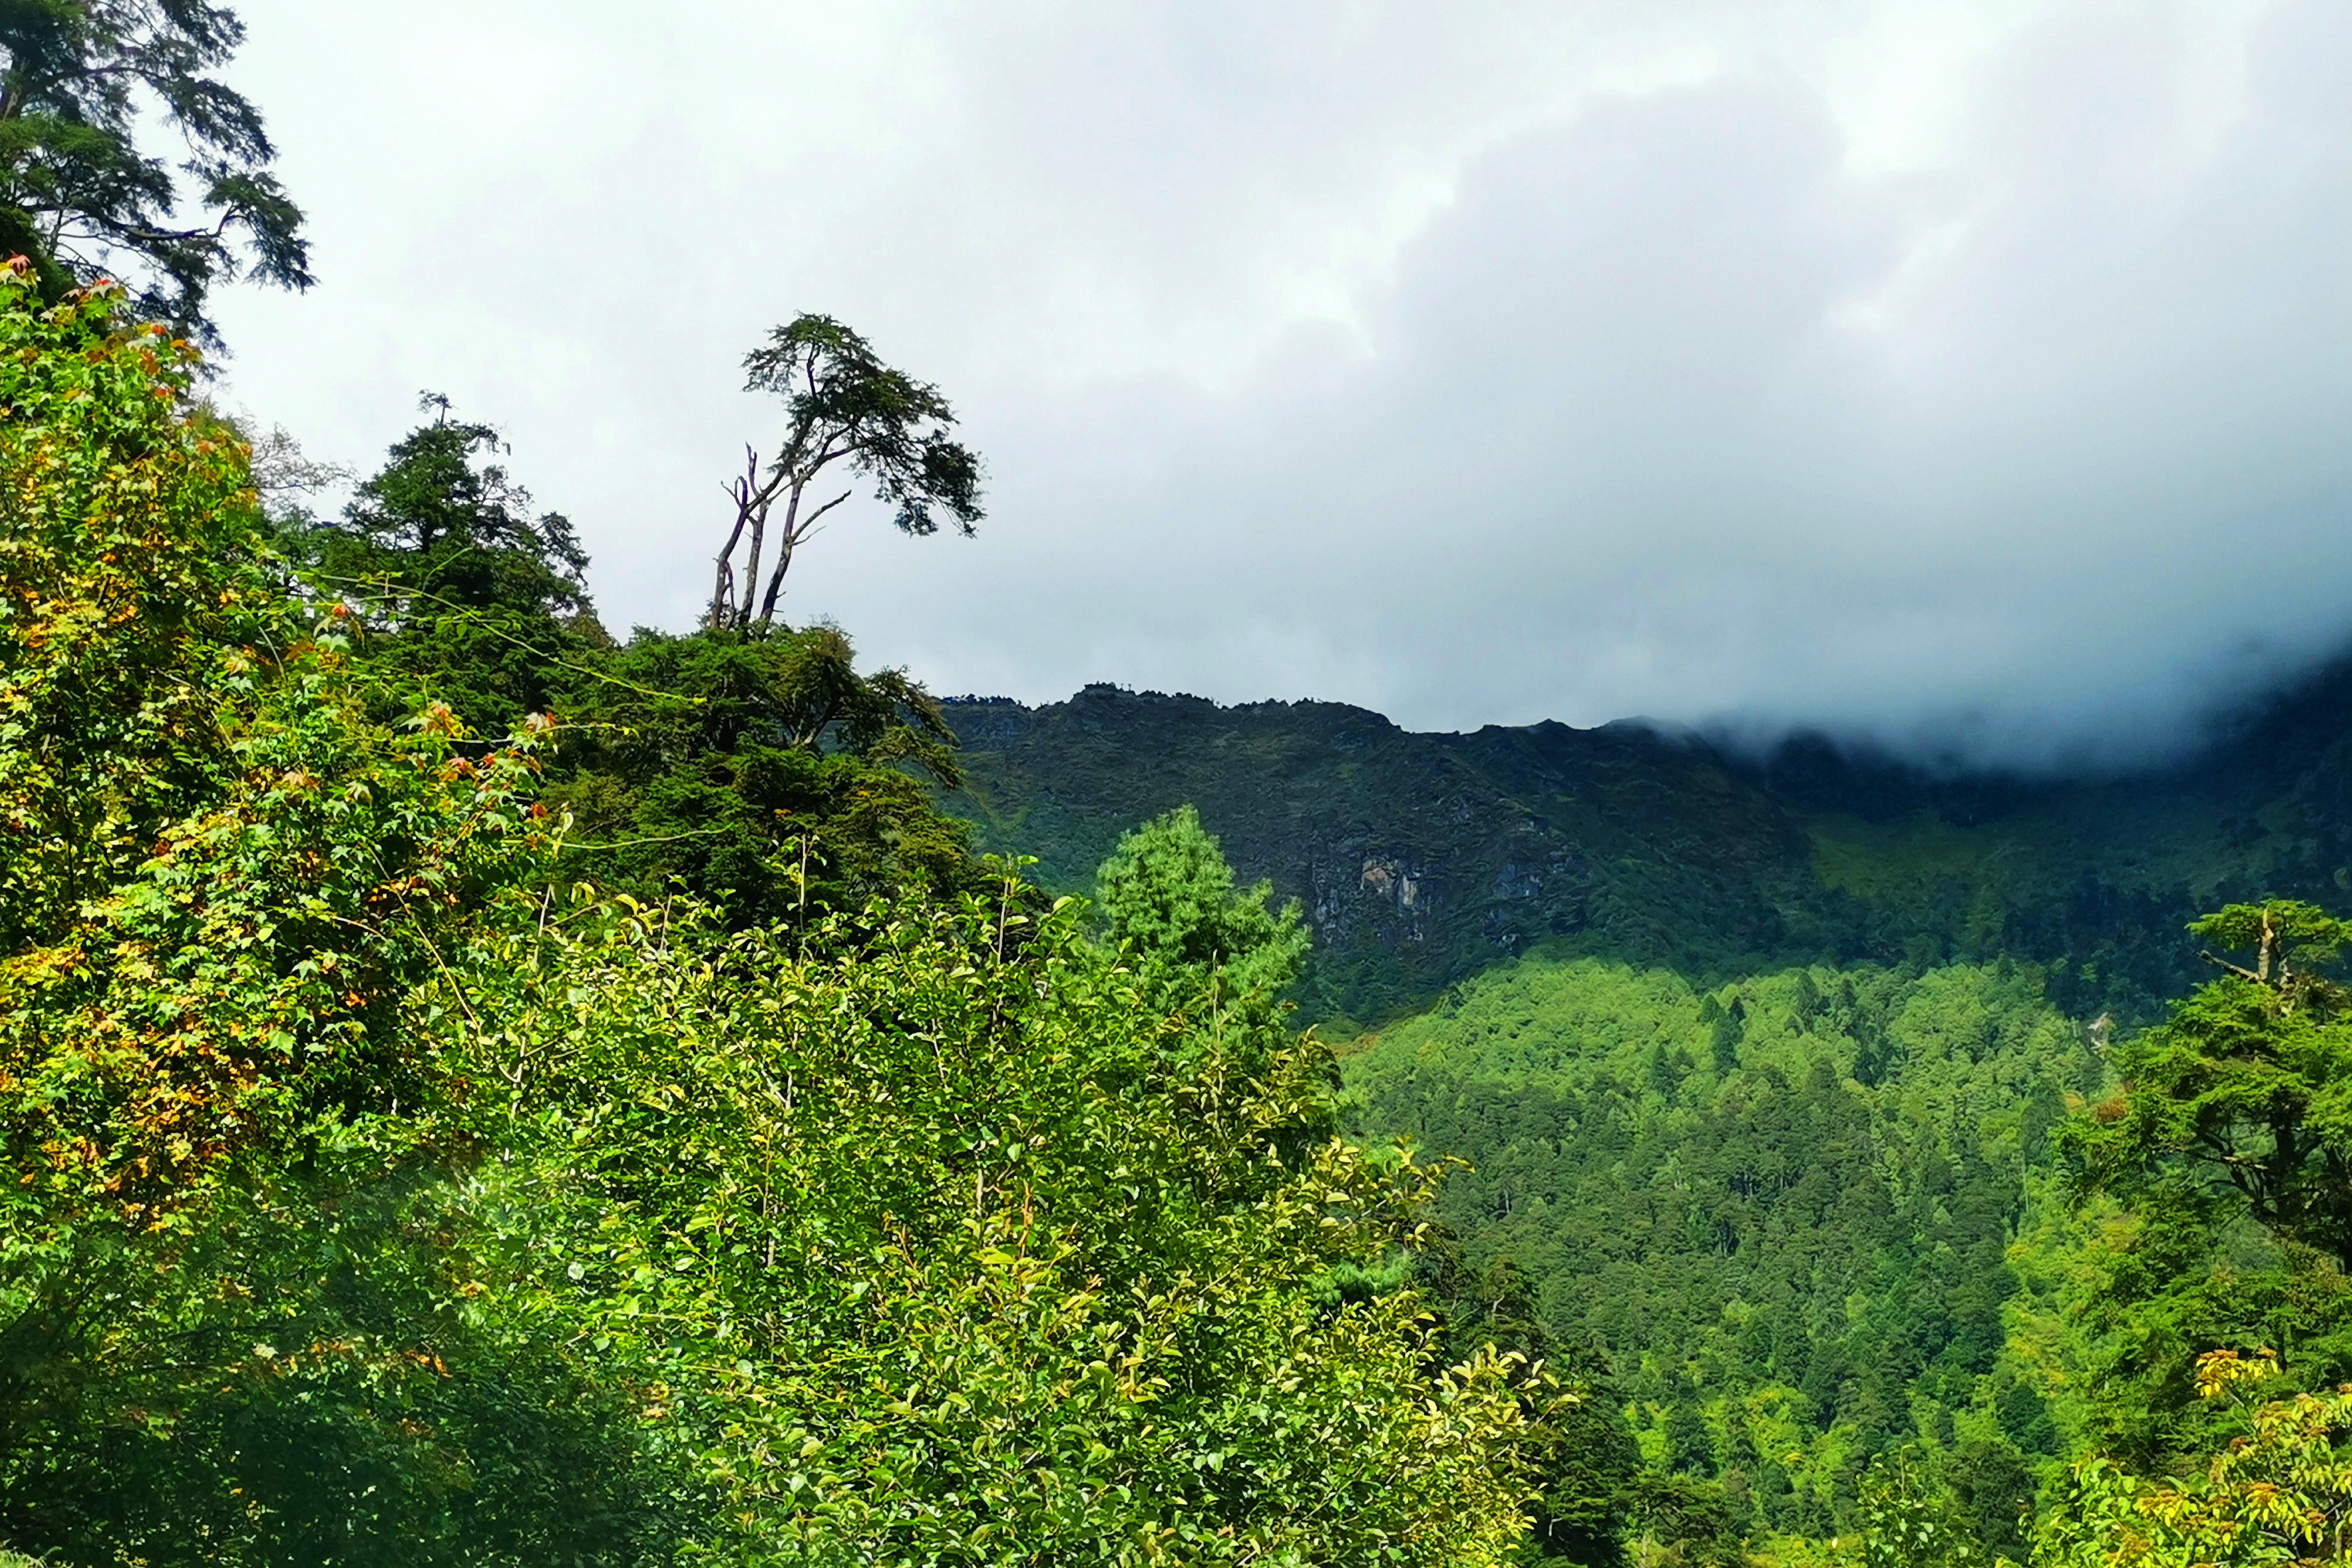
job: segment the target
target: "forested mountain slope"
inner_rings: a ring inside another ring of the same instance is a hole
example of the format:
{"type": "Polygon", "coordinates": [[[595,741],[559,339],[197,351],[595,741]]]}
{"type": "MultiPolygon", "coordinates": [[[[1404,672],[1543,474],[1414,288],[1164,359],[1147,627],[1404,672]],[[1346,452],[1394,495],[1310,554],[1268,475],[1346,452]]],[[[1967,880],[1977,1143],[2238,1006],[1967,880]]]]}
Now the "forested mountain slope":
{"type": "Polygon", "coordinates": [[[2042,1367],[2006,1346],[2005,1310],[2021,1289],[2006,1256],[2071,1098],[2099,1091],[2107,1071],[2087,1034],[2047,1006],[2034,970],[2003,961],[1926,970],[1789,968],[1696,989],[1670,969],[1534,957],[1467,981],[1444,1007],[1394,1026],[1345,1066],[1362,1128],[1466,1158],[1441,1194],[1440,1214],[1465,1240],[1472,1273],[1486,1276],[1507,1257],[1526,1277],[1554,1343],[1600,1350],[1651,1469],[1721,1480],[1742,1531],[1838,1534],[1871,1458],[1922,1439],[1990,1487],[1987,1546],[2022,1558],[2014,1519],[2032,1491],[2028,1467],[2062,1452],[2065,1397],[2042,1367]]]}
{"type": "Polygon", "coordinates": [[[2254,1228],[2209,1217],[2179,1230],[2112,1228],[2071,1207],[2055,1132],[2116,1092],[2109,1051],[2208,976],[2187,925],[2201,910],[2255,899],[2337,900],[2352,883],[2352,804],[2346,789],[2352,666],[2335,667],[2233,717],[2199,755],[2170,768],[2103,779],[1936,774],[1800,735],[1763,756],[1642,724],[1412,735],[1366,711],[1330,704],[1218,705],[1097,685],[1043,709],[974,699],[947,706],[963,747],[962,810],[990,842],[1038,854],[1047,883],[1081,889],[1124,828],[1191,801],[1242,873],[1299,900],[1318,936],[1302,1011],[1355,1044],[1343,1067],[1357,1134],[1465,1159],[1439,1198],[1461,1262],[1441,1290],[1456,1316],[1527,1323],[1528,1343],[1602,1370],[1640,1453],[1630,1495],[1654,1533],[1681,1516],[1685,1557],[1705,1562],[1732,1538],[1824,1538],[1863,1527],[1872,1489],[1916,1462],[1977,1552],[2024,1559],[2031,1500],[2085,1444],[2199,1445],[2188,1367],[2202,1348],[2298,1339],[2300,1375],[2322,1383],[2352,1374],[2317,1277],[2254,1228]]]}
{"type": "Polygon", "coordinates": [[[1799,736],[1760,759],[1698,737],[1628,722],[1582,731],[1554,723],[1454,734],[1412,734],[1366,710],[1325,703],[1221,705],[1100,685],[1039,709],[991,698],[946,705],[963,747],[964,786],[950,809],[977,821],[987,844],[1037,855],[1048,884],[1083,889],[1122,830],[1190,800],[1244,873],[1303,903],[1318,943],[1303,1009],[1335,1025],[1376,1022],[1423,1005],[1452,984],[1540,943],[1720,977],[1766,959],[1918,966],[2011,955],[2048,967],[2051,999],[2069,1013],[2144,1019],[2196,978],[2183,925],[2199,909],[2253,896],[2337,897],[2352,879],[2352,810],[2344,751],[2352,720],[2352,667],[2338,665],[2243,713],[2190,762],[2131,777],[2068,780],[1974,774],[1945,778],[1799,736]]]}

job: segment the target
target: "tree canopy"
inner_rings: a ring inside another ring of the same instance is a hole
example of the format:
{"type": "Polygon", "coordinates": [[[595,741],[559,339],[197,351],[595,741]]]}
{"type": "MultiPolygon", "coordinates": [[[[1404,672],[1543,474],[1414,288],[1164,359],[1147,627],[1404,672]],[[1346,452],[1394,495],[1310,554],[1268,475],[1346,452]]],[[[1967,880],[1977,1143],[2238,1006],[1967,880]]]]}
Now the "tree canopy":
{"type": "Polygon", "coordinates": [[[2286,1239],[2325,1250],[2352,1267],[2352,995],[2324,972],[2352,939],[2352,927],[2305,904],[2232,905],[2191,925],[2196,936],[2246,956],[2246,964],[2207,955],[2224,973],[2177,1006],[2167,1022],[2116,1049],[2124,1089],[2074,1134],[2087,1184],[2128,1189],[2167,1180],[2226,1184],[2254,1220],[2286,1239]]]}
{"type": "Polygon", "coordinates": [[[129,280],[133,309],[208,340],[215,335],[205,308],[212,286],[247,274],[282,287],[303,288],[312,282],[301,214],[269,169],[276,154],[257,108],[218,76],[245,37],[243,25],[228,6],[202,0],[25,0],[0,11],[0,244],[30,258],[47,295],[112,274],[129,280]],[[142,143],[142,131],[152,124],[177,133],[186,152],[177,167],[142,143]]]}
{"type": "Polygon", "coordinates": [[[932,787],[959,779],[952,741],[929,695],[900,671],[859,672],[849,639],[835,628],[820,626],[750,641],[706,632],[682,638],[645,631],[569,684],[564,705],[574,737],[551,796],[572,814],[577,831],[565,853],[580,873],[652,901],[679,891],[716,905],[733,925],[762,924],[857,907],[875,894],[913,885],[943,894],[974,884],[977,872],[965,826],[941,812],[932,787]]]}
{"type": "Polygon", "coordinates": [[[446,704],[473,732],[494,737],[509,733],[530,715],[551,713],[582,657],[610,643],[590,604],[585,581],[588,559],[569,520],[559,512],[537,512],[531,497],[497,459],[507,448],[494,426],[453,418],[446,399],[427,392],[421,401],[432,417],[391,446],[384,466],[361,483],[338,519],[295,517],[285,530],[286,544],[311,582],[360,612],[371,664],[413,695],[446,704]]]}
{"type": "MultiPolygon", "coordinates": [[[[799,1563],[1504,1565],[1524,1536],[1543,1418],[1532,1369],[1481,1343],[1449,1351],[1409,1282],[1364,1288],[1419,1238],[1437,1171],[1335,1135],[1328,1051],[1216,974],[1296,967],[1296,929],[1265,920],[1211,850],[1138,858],[1120,885],[1134,908],[1195,907],[1243,945],[1161,945],[1147,979],[1073,901],[1048,899],[1000,862],[982,884],[927,885],[883,810],[870,843],[900,857],[788,916],[704,904],[671,882],[660,906],[565,875],[571,821],[541,777],[565,740],[562,716],[484,736],[393,655],[434,642],[440,590],[543,609],[564,597],[522,570],[554,549],[458,427],[412,437],[348,516],[346,542],[377,551],[391,597],[362,604],[295,580],[249,482],[247,445],[194,400],[194,350],[131,319],[119,287],[43,307],[26,263],[0,293],[0,1125],[16,1180],[0,1185],[0,1547],[47,1561],[170,1565],[799,1563]],[[473,573],[502,549],[524,556],[513,575],[473,573]]],[[[674,747],[637,779],[648,791],[713,758],[799,779],[824,852],[919,752],[920,691],[853,668],[845,638],[821,630],[763,640],[639,638],[578,668],[655,705],[613,722],[608,743],[674,747]]]]}
{"type": "Polygon", "coordinates": [[[1310,939],[1297,903],[1273,908],[1269,882],[1241,891],[1216,840],[1205,831],[1194,809],[1185,804],[1128,834],[1097,873],[1098,905],[1108,938],[1129,950],[1139,977],[1171,995],[1171,1003],[1232,1006],[1236,998],[1270,1001],[1299,977],[1310,939]],[[1195,985],[1202,988],[1200,998],[1180,993],[1195,985]]]}

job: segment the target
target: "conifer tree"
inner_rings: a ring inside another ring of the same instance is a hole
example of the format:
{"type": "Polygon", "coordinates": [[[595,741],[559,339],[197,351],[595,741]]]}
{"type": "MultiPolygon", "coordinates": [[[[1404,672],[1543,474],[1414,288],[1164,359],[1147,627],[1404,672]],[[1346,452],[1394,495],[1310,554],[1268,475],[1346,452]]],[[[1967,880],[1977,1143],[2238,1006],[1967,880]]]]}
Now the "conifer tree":
{"type": "Polygon", "coordinates": [[[0,246],[30,257],[48,296],[112,273],[132,283],[132,308],[208,341],[216,336],[204,310],[210,287],[247,273],[278,286],[303,289],[312,281],[300,212],[268,169],[276,154],[257,107],[218,77],[245,37],[244,26],[228,6],[197,0],[31,0],[0,8],[0,246]],[[143,129],[159,124],[177,131],[187,153],[176,171],[141,139],[143,129]]]}
{"type": "Polygon", "coordinates": [[[537,512],[530,496],[496,458],[507,449],[495,426],[453,418],[447,398],[428,392],[420,401],[431,418],[391,446],[384,466],[362,483],[339,519],[328,524],[296,518],[288,541],[320,589],[362,608],[368,626],[365,653],[382,672],[395,674],[418,695],[445,703],[477,735],[504,736],[530,715],[548,713],[571,677],[565,667],[610,642],[594,618],[584,580],[588,559],[569,520],[558,512],[537,512]]]}
{"type": "Polygon", "coordinates": [[[1097,904],[1111,940],[1131,950],[1139,974],[1174,1007],[1194,999],[1181,993],[1191,985],[1226,1003],[1234,998],[1272,999],[1299,977],[1311,939],[1297,902],[1273,908],[1270,881],[1241,891],[1215,838],[1205,831],[1196,810],[1187,803],[1125,836],[1097,873],[1097,904]]]}

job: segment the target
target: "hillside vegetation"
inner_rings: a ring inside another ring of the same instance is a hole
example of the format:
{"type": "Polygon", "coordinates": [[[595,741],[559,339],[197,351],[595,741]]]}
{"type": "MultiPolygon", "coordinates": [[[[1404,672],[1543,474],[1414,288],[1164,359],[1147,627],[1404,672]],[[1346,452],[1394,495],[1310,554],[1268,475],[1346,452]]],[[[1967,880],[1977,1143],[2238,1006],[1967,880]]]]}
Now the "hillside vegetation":
{"type": "Polygon", "coordinates": [[[0,6],[19,179],[0,224],[28,253],[0,266],[0,1563],[123,1568],[2210,1568],[2352,1563],[2352,936],[2347,678],[2324,673],[2173,771],[2102,782],[1934,777],[1800,737],[1760,758],[1639,725],[1421,736],[1333,704],[1218,706],[1092,687],[1066,704],[940,703],[905,672],[862,667],[844,630],[793,622],[786,571],[859,488],[910,537],[977,528],[984,469],[945,397],[832,317],[794,316],[745,357],[772,423],[730,485],[702,623],[616,638],[599,620],[579,537],[509,474],[499,434],[436,397],[331,517],[308,509],[320,473],[207,400],[205,290],[244,267],[299,285],[308,261],[254,109],[212,76],[242,34],[225,6],[0,6]],[[161,129],[202,152],[210,228],[158,230],[184,200],[146,143],[161,129]],[[174,107],[164,123],[132,113],[134,79],[174,107]],[[109,256],[149,271],[134,290],[98,275],[109,256]]]}
{"type": "Polygon", "coordinates": [[[1515,963],[1469,982],[1440,1010],[1395,1026],[1344,1065],[1363,1125],[1471,1162],[1447,1183],[1438,1207],[1480,1272],[1507,1258],[1530,1279],[1546,1327],[1559,1344],[1594,1346],[1616,1370],[1615,1391],[1651,1469],[1721,1479],[1745,1528],[1821,1537],[1841,1531],[1872,1458],[1922,1442],[2007,1477],[1994,1544],[2021,1554],[2014,1514],[2032,1494],[2027,1465],[2063,1451],[2039,1372],[2005,1354],[2005,1308],[2021,1287],[2006,1256],[2035,1182],[2053,1167],[2053,1132],[2108,1071],[2082,1031],[2050,1008],[2032,972],[2003,964],[1902,971],[1783,969],[1697,988],[1672,971],[1586,958],[1515,963]]]}
{"type": "Polygon", "coordinates": [[[898,674],[860,672],[838,631],[763,623],[612,643],[595,624],[568,529],[505,478],[489,433],[436,411],[334,520],[261,508],[247,440],[197,397],[200,354],[102,285],[47,303],[26,262],[0,272],[0,1549],[68,1565],[714,1564],[1505,1563],[1518,1555],[1558,1406],[1548,1374],[1478,1344],[1450,1354],[1412,1290],[1368,1285],[1422,1237],[1433,1174],[1337,1135],[1328,1051],[1286,1022],[1304,933],[1244,889],[1196,829],[1141,834],[1096,916],[973,856],[908,768],[953,777],[929,696],[898,674]]]}
{"type": "Polygon", "coordinates": [[[1299,997],[1305,1014],[1343,1033],[1419,1009],[1456,982],[1544,945],[1726,978],[1765,963],[1928,965],[2011,957],[2042,967],[2053,1002],[2071,1014],[2146,1022],[2200,977],[2184,925],[2200,910],[2253,896],[2340,897],[2352,883],[2352,810],[2343,740],[2352,678],[2335,672],[2249,712],[2214,749],[2179,768],[2116,780],[1937,778],[1799,737],[1760,760],[1696,737],[1624,724],[1581,731],[1556,724],[1423,736],[1343,705],[1265,703],[1235,706],[1099,686],[1039,709],[992,699],[945,705],[961,745],[962,784],[950,804],[979,825],[982,844],[1034,854],[1046,884],[1083,891],[1120,831],[1181,803],[1193,804],[1243,872],[1300,901],[1318,936],[1318,959],[1299,997]]]}
{"type": "MultiPolygon", "coordinates": [[[[1577,1483],[1652,1550],[1711,1560],[1856,1535],[1924,1511],[1937,1521],[1934,1562],[2032,1555],[2035,1529],[2058,1530],[2085,1453],[2175,1469],[2237,1430],[2223,1396],[2352,1379],[2341,1265],[2256,1214],[2227,1164],[2260,1148],[2326,1164],[2344,1157],[2272,1112],[2277,1089],[2248,1084],[2215,1129],[2168,1127],[2165,1160],[2099,1172],[2085,1152],[2136,1098],[2131,1064],[2166,1036],[2168,1009],[2212,976],[2190,921],[2232,901],[2339,897],[2352,878],[2342,738],[2352,681],[2333,670],[2252,708],[2190,762],[2136,777],[2077,780],[1930,775],[1799,736],[1761,758],[1638,725],[1414,736],[1363,711],[1325,704],[1218,705],[1099,686],[1043,709],[973,699],[948,705],[982,841],[1034,845],[1045,878],[1078,887],[1127,822],[1183,800],[1276,897],[1296,897],[1318,942],[1298,1002],[1342,1042],[1348,1113],[1359,1136],[1461,1160],[1436,1201],[1447,1241],[1416,1269],[1452,1318],[1580,1371],[1616,1432],[1582,1435],[1612,1460],[1577,1483]],[[2227,1353],[2263,1371],[2206,1388],[2199,1357],[2227,1353]]],[[[1563,1526],[1559,1555],[1591,1561],[1599,1548],[1563,1526]]],[[[2295,1068],[2334,1083],[2332,1042],[2295,1068]]]]}

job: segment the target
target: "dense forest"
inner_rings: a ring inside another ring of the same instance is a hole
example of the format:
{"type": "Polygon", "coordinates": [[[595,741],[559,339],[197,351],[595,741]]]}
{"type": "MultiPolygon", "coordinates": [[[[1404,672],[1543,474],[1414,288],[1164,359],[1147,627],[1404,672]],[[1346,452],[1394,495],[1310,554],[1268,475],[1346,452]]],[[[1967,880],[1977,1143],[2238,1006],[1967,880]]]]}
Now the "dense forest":
{"type": "MultiPolygon", "coordinates": [[[[1193,800],[1246,873],[1297,899],[1319,944],[1295,998],[1341,1049],[1346,1114],[1358,1135],[1460,1159],[1436,1200],[1446,1245],[1420,1278],[1454,1315],[1509,1326],[1501,1342],[1578,1365],[1620,1420],[1616,1516],[1649,1552],[1805,1555],[1923,1507],[1940,1522],[1907,1560],[2025,1561],[2064,1523],[2080,1466],[2093,1454],[2179,1475],[2231,1430],[2200,1357],[2241,1355],[2273,1392],[2350,1379],[2338,1264],[2307,1225],[2282,1225],[2248,1162],[2334,1170],[2342,1155],[2310,1119],[2336,1076],[2332,1046],[2291,1052],[2275,1032],[2198,1040],[2185,1025],[2247,981],[2279,988],[2241,901],[2341,893],[2349,817],[2342,808],[2345,674],[2329,668],[2220,726],[2205,750],[2169,769],[2087,779],[1937,774],[1803,736],[1760,753],[1643,725],[1412,736],[1364,711],[1319,704],[1218,705],[1103,686],[1046,709],[969,698],[947,708],[965,744],[958,799],[988,841],[1034,834],[1048,877],[1072,881],[1127,818],[1193,800]]],[[[2324,962],[2341,932],[2305,904],[2266,903],[2282,923],[2317,921],[2306,959],[2324,962]]]]}
{"type": "Polygon", "coordinates": [[[733,481],[700,623],[617,637],[598,618],[578,533],[521,485],[497,426],[439,396],[352,483],[215,405],[207,290],[243,275],[301,287],[309,253],[257,110],[214,76],[242,36],[226,9],[59,3],[7,13],[0,301],[0,1560],[62,1564],[1055,1564],[2107,1567],[2343,1560],[2352,1493],[2352,991],[2334,977],[2352,931],[2322,906],[2352,884],[2339,677],[2282,696],[2172,772],[2085,782],[1936,776],[1802,737],[1761,755],[1639,726],[1422,737],[1329,704],[1235,708],[1097,687],[1050,709],[935,697],[904,672],[861,667],[844,630],[794,622],[787,573],[831,511],[861,494],[913,538],[982,524],[984,469],[945,397],[829,316],[785,320],[742,363],[776,422],[733,481]],[[191,148],[188,187],[144,146],[146,93],[191,148]]]}

